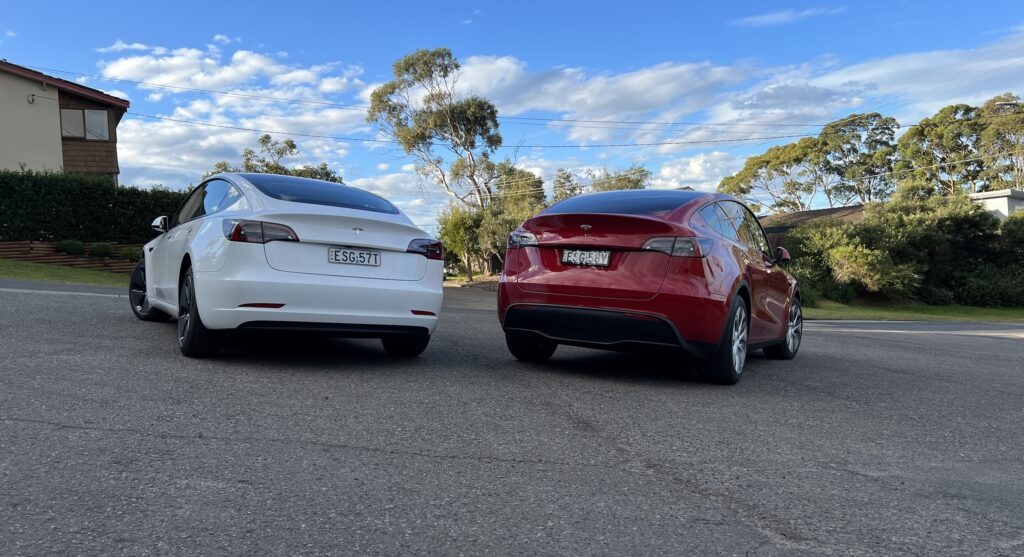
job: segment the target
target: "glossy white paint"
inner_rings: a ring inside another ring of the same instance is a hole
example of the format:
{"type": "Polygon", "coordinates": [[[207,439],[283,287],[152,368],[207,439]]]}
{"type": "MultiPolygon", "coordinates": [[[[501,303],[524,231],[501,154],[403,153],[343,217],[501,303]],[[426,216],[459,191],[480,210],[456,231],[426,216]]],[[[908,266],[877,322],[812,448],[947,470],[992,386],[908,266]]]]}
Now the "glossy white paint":
{"type": "Polygon", "coordinates": [[[243,196],[226,207],[217,207],[215,212],[181,224],[171,215],[170,229],[147,244],[144,249],[147,271],[147,294],[153,306],[175,316],[178,312],[178,289],[185,266],[193,266],[199,314],[209,329],[232,329],[251,321],[273,321],[359,325],[422,326],[432,333],[440,316],[443,293],[443,262],[405,251],[412,240],[431,236],[414,226],[407,216],[278,200],[263,194],[242,176],[224,173],[215,178],[231,183],[243,196]],[[225,221],[252,220],[282,224],[293,228],[300,242],[274,241],[263,244],[229,241],[225,234],[225,221]],[[381,266],[369,267],[329,263],[326,255],[330,246],[350,246],[381,251],[381,266]],[[278,309],[239,307],[244,304],[284,304],[278,309]],[[413,311],[430,312],[435,315],[415,315],[413,311]]]}

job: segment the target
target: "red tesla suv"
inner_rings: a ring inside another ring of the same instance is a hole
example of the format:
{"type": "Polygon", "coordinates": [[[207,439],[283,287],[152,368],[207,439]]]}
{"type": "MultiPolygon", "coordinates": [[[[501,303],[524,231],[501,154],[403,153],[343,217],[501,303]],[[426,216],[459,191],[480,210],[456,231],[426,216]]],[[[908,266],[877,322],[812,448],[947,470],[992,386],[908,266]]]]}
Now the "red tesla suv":
{"type": "Polygon", "coordinates": [[[558,202],[527,221],[511,235],[498,291],[498,312],[510,352],[521,361],[546,361],[560,344],[617,350],[640,350],[658,347],[678,347],[702,359],[706,377],[719,383],[734,384],[741,378],[748,350],[763,348],[768,357],[791,360],[800,348],[803,326],[797,281],[779,265],[790,257],[781,246],[773,251],[754,213],[732,196],[677,190],[627,190],[582,195],[558,202]]]}

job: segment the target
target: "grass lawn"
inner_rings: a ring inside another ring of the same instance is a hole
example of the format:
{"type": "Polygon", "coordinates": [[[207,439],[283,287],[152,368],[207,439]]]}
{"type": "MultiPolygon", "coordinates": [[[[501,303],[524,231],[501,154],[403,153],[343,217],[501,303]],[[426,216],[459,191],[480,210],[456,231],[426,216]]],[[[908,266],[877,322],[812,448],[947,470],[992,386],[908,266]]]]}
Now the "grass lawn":
{"type": "Polygon", "coordinates": [[[0,279],[6,279],[53,282],[60,283],[105,286],[127,287],[129,276],[125,274],[91,270],[51,264],[45,264],[4,259],[0,259],[0,279]]]}
{"type": "Polygon", "coordinates": [[[847,305],[827,300],[820,300],[817,308],[805,308],[805,316],[809,319],[847,319],[870,320],[913,320],[936,321],[988,321],[1024,323],[1024,308],[986,308],[957,305],[933,306],[912,304],[880,305],[847,305]]]}

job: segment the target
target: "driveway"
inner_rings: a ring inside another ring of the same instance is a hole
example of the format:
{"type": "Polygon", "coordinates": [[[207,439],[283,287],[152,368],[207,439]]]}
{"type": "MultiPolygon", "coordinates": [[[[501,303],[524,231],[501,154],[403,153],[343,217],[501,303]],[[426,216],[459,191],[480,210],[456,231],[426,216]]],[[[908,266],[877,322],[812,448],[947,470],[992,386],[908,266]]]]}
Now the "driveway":
{"type": "Polygon", "coordinates": [[[252,337],[233,340],[216,360],[189,360],[178,355],[173,325],[138,322],[124,299],[105,289],[0,283],[0,554],[484,554],[851,554],[1004,555],[1024,553],[1024,328],[1018,325],[944,323],[808,322],[801,355],[787,363],[752,355],[743,382],[732,388],[698,382],[684,361],[561,347],[549,365],[522,365],[508,356],[494,312],[493,294],[473,289],[450,290],[439,332],[423,357],[412,361],[387,358],[376,341],[252,337]]]}

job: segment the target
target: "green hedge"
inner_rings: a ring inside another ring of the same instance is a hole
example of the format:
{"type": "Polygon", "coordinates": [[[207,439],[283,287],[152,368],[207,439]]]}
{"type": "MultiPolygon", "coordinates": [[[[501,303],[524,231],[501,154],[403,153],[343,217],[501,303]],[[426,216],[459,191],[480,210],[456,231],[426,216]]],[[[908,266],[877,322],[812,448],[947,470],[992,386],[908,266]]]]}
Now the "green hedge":
{"type": "Polygon", "coordinates": [[[147,189],[114,185],[109,177],[54,173],[0,171],[0,241],[44,240],[49,241],[68,239],[90,242],[144,243],[156,236],[150,225],[153,219],[161,215],[172,215],[187,194],[161,188],[147,189]]]}

